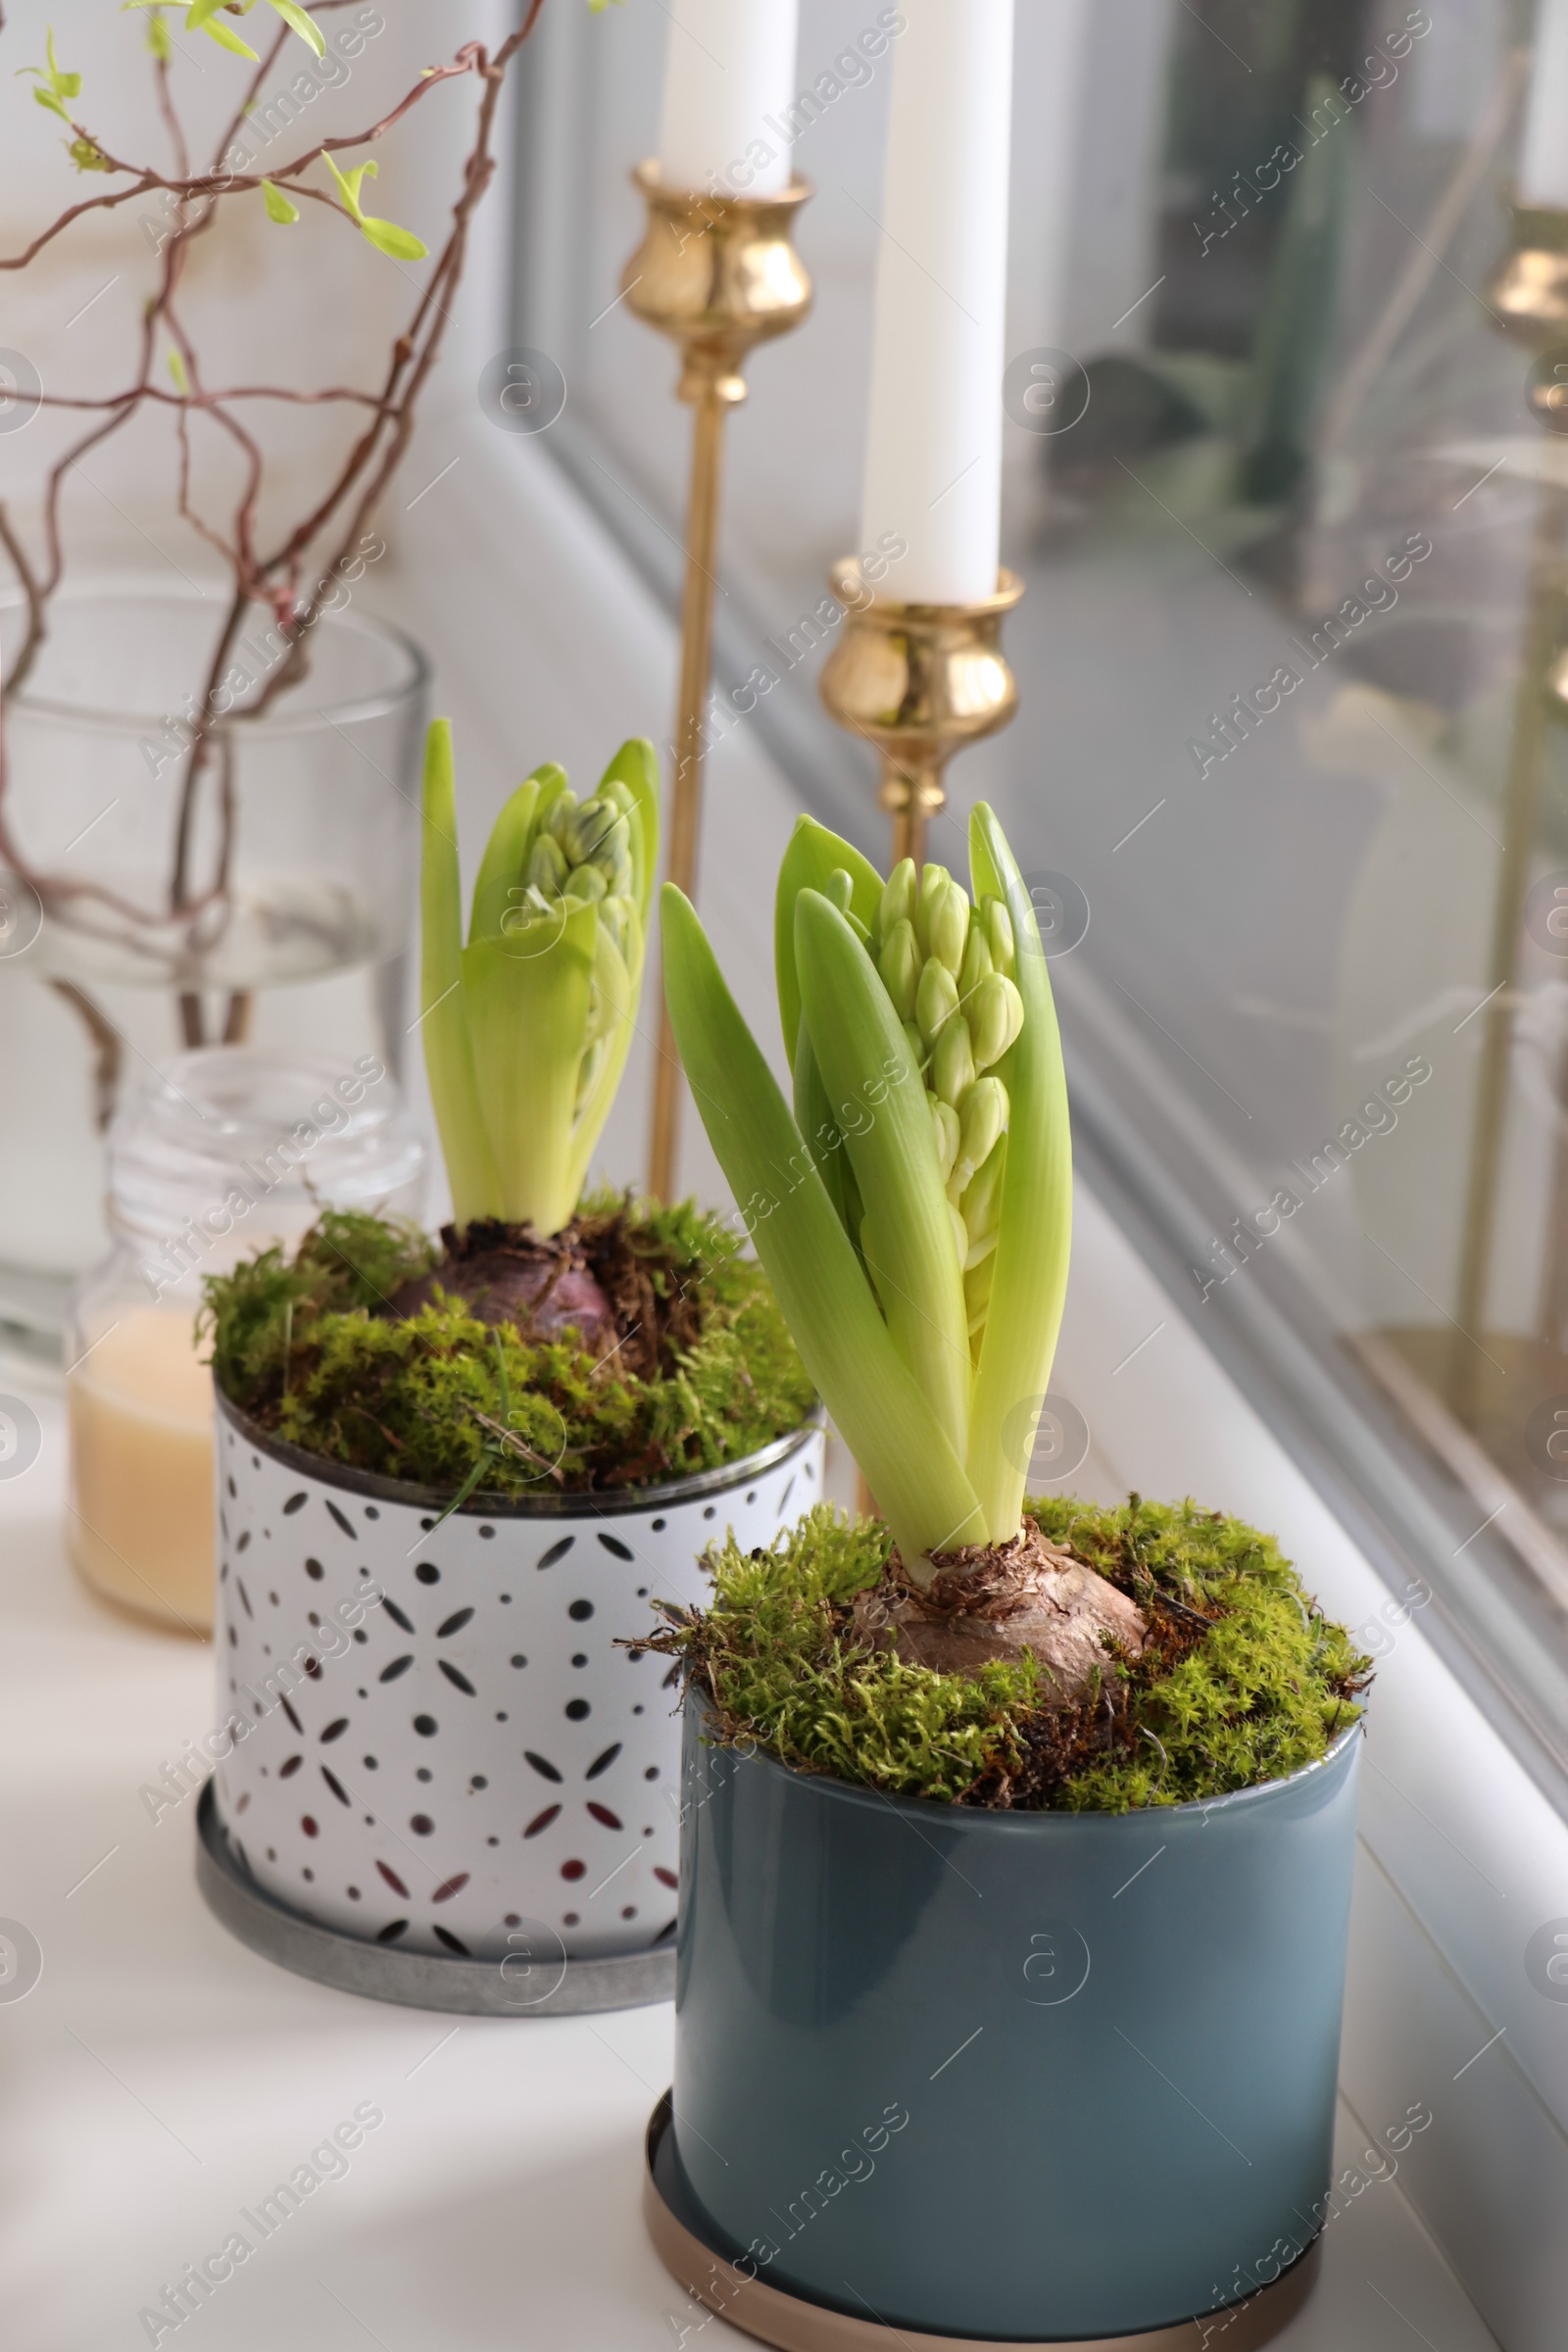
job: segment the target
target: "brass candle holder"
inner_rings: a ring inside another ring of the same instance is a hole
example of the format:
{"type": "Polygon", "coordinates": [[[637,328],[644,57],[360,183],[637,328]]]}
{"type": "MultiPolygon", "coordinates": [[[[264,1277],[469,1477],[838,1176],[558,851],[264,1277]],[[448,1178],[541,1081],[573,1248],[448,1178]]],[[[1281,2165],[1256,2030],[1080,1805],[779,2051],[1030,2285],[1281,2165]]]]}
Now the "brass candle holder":
{"type": "Polygon", "coordinates": [[[1001,648],[1001,621],[1022,597],[1024,582],[1003,569],[994,596],[975,605],[926,605],[883,600],[869,591],[854,559],[833,565],[829,583],[848,612],[843,632],[822,671],[819,690],[825,707],[839,724],[875,746],[882,760],[879,805],[893,816],[893,863],[906,857],[923,865],[929,822],[946,806],[946,766],[956,752],[1005,726],[1017,708],[1017,685],[1001,648]]]}
{"type": "MultiPolygon", "coordinates": [[[[811,285],[791,242],[795,217],[811,190],[801,178],[776,196],[733,196],[663,187],[657,163],[644,162],[632,175],[647,205],[647,231],[621,275],[626,308],[677,344],[683,361],[676,396],[694,410],[693,453],[686,525],[681,655],[668,831],[667,875],[690,897],[695,896],[705,759],[705,711],[710,682],[724,419],[748,396],[742,368],[753,348],[801,324],[810,308],[811,285]]],[[[668,1200],[674,1188],[679,1121],[679,1061],[662,990],[648,1187],[656,1199],[668,1200]]]]}
{"type": "Polygon", "coordinates": [[[1507,332],[1531,346],[1542,347],[1568,338],[1568,212],[1516,205],[1510,208],[1510,246],[1488,290],[1488,302],[1507,332]]]}

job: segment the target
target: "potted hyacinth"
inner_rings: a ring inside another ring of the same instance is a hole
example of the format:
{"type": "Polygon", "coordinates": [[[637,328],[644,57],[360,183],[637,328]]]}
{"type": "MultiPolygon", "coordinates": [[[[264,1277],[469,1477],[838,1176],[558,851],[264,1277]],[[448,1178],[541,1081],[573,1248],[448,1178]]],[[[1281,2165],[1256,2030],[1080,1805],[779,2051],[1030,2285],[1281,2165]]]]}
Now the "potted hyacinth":
{"type": "Polygon", "coordinates": [[[869,1479],[881,1516],[853,1522],[821,1503],[766,1546],[717,1540],[705,1607],[670,1607],[655,1644],[685,1670],[684,1827],[674,2088],[651,2129],[649,2217],[664,2260],[703,2300],[772,2342],[1197,2341],[1193,2320],[1269,2290],[1232,2341],[1261,2341],[1305,2293],[1329,2175],[1365,1660],[1318,1609],[1270,1537],[1195,1504],[1029,1502],[1026,1476],[1062,1308],[1069,1252],[1070,1141],[1059,1037],[1028,897],[995,815],[981,806],[970,820],[971,894],[941,867],[901,865],[886,883],[847,843],[803,819],[779,875],[775,961],[793,1114],[735,1006],[691,906],[666,888],[663,916],[669,1010],[696,1100],[810,1376],[869,1479]]]}
{"type": "Polygon", "coordinates": [[[220,1703],[226,1744],[204,1824],[203,1883],[230,1925],[280,1959],[355,1988],[455,2009],[598,2005],[666,1991],[676,1888],[678,1729],[658,1658],[613,1643],[652,1601],[696,1599],[698,1552],[725,1529],[754,1546],[819,1495],[822,1441],[811,1389],[761,1273],[699,1211],[582,1193],[589,1162],[622,1069],[637,1010],[658,845],[656,758],[647,742],[629,742],[580,804],[558,766],[538,768],[497,816],[463,931],[450,730],[437,721],[427,743],[423,818],[421,1033],[455,1210],[440,1239],[373,1216],[324,1213],[292,1256],[270,1249],[207,1287],[218,1408],[220,1703]]]}

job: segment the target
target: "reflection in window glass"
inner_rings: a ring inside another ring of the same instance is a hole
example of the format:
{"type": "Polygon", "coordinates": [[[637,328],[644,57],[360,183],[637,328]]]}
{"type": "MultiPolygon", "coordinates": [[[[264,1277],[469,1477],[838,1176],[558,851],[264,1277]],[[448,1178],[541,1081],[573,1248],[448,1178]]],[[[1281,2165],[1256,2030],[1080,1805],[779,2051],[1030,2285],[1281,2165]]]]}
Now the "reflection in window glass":
{"type": "MultiPolygon", "coordinates": [[[[1536,321],[1568,222],[1509,210],[1530,110],[1530,56],[1505,0],[1450,0],[1433,13],[1385,0],[1027,0],[1018,23],[1004,558],[1029,584],[1005,640],[1024,697],[1017,722],[958,764],[930,854],[959,862],[968,802],[994,798],[1033,877],[1074,1063],[1081,1158],[1393,1578],[1424,1578],[1489,1704],[1503,1690],[1544,1751],[1568,1759],[1568,322],[1536,321]]],[[[856,543],[886,100],[894,53],[867,64],[856,37],[880,19],[878,0],[804,0],[795,165],[816,184],[799,231],[818,299],[807,328],[755,360],[730,441],[717,706],[757,660],[778,680],[755,716],[819,811],[880,848],[869,767],[816,710],[814,679],[838,622],[823,577],[856,543]]],[[[557,453],[652,571],[674,576],[688,444],[668,352],[614,304],[620,269],[642,230],[629,166],[654,146],[666,17],[636,9],[549,22],[523,110],[538,233],[520,263],[522,338],[550,349],[573,387],[557,453]]],[[[712,790],[722,791],[728,713],[715,718],[712,790]]]]}

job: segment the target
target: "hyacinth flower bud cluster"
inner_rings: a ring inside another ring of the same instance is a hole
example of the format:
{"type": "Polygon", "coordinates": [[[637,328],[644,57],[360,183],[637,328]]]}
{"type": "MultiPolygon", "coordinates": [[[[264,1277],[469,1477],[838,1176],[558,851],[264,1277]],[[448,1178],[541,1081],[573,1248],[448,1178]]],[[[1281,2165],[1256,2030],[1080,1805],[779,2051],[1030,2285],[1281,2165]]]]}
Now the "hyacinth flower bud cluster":
{"type": "MultiPolygon", "coordinates": [[[[1014,981],[1015,948],[1008,908],[999,897],[986,897],[977,906],[946,868],[928,864],[920,875],[907,858],[896,868],[882,892],[872,946],[879,972],[925,1087],[964,1286],[970,1339],[977,1351],[993,1277],[1009,1108],[1007,1087],[996,1071],[1024,1027],[1024,1004],[1014,981]]],[[[830,879],[841,901],[852,878],[845,873],[830,879]]]]}
{"type": "Polygon", "coordinates": [[[536,770],[509,799],[496,819],[475,884],[466,937],[464,942],[450,729],[440,720],[430,728],[425,772],[422,894],[422,1036],[457,1223],[494,1216],[551,1235],[571,1219],[629,1048],[639,997],[658,851],[658,775],[654,747],[641,739],[624,744],[591,797],[578,803],[562,768],[551,763],[536,770]]]}
{"type": "Polygon", "coordinates": [[[995,814],[982,805],[970,817],[970,889],[943,868],[902,864],[885,882],[852,845],[803,818],[782,861],[775,909],[775,964],[781,1027],[791,1065],[794,1102],[786,1103],[724,983],[693,908],[667,885],[662,900],[666,987],[673,1028],[700,1111],[806,1365],[869,1483],[911,1575],[929,1582],[935,1553],[1007,1542],[1019,1532],[1028,1456],[1059,1327],[1070,1243],[1071,1147],[1059,1037],[1029,898],[995,814]]]}

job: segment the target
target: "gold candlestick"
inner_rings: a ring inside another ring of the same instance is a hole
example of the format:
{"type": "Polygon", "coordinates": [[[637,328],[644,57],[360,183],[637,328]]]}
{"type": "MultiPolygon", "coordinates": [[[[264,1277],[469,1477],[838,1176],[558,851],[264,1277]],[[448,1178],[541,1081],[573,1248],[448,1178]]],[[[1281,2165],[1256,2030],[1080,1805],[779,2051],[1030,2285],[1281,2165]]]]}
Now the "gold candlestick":
{"type": "Polygon", "coordinates": [[[947,763],[956,752],[1006,725],[1017,708],[1017,688],[1000,645],[1001,621],[1022,597],[1024,582],[1003,569],[994,596],[975,605],[926,605],[886,601],[872,594],[853,558],[833,565],[829,582],[848,611],[843,632],[820,676],[820,696],[836,722],[874,745],[882,758],[880,804],[893,817],[893,862],[908,857],[923,865],[929,822],[945,807],[947,763]]]}
{"type": "MultiPolygon", "coordinates": [[[[1516,702],[1488,976],[1491,999],[1485,1013],[1459,1269],[1456,1333],[1451,1343],[1449,1396],[1460,1421],[1476,1424],[1480,1385],[1479,1346],[1484,1337],[1495,1225],[1519,945],[1539,810],[1547,713],[1564,716],[1563,642],[1568,616],[1563,552],[1568,504],[1561,490],[1543,483],[1539,490],[1523,662],[1516,702]]],[[[1547,430],[1568,429],[1568,211],[1513,206],[1510,246],[1489,288],[1488,303],[1509,337],[1546,356],[1560,345],[1563,373],[1538,367],[1526,398],[1531,412],[1547,430]]]]}
{"type": "MultiPolygon", "coordinates": [[[[622,273],[622,292],[629,310],[679,345],[683,361],[676,396],[694,409],[693,454],[686,526],[681,656],[666,873],[689,897],[695,896],[705,753],[704,714],[710,679],[724,418],[748,394],[741,368],[755,346],[798,326],[810,309],[811,285],[790,240],[795,216],[811,191],[804,179],[771,197],[724,196],[662,186],[657,163],[645,162],[632,174],[648,208],[646,235],[622,273]]],[[[679,1117],[679,1062],[662,989],[648,1186],[655,1199],[668,1200],[674,1188],[679,1117]]]]}

